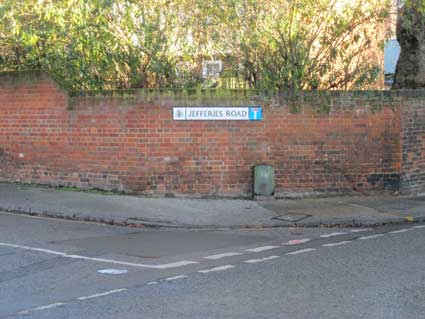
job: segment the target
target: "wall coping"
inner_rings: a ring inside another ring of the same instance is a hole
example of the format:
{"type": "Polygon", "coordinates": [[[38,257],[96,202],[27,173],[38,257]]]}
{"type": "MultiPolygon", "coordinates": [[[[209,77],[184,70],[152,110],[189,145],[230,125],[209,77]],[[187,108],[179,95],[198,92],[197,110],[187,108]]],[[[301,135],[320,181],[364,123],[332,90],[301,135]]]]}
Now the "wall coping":
{"type": "Polygon", "coordinates": [[[64,90],[48,73],[41,71],[21,71],[19,72],[0,72],[0,86],[10,86],[14,87],[23,84],[37,85],[37,80],[48,81],[55,85],[58,89],[69,96],[72,100],[77,101],[83,99],[101,100],[107,98],[116,98],[121,100],[140,101],[144,101],[151,103],[166,101],[187,102],[189,105],[194,103],[206,101],[214,101],[221,102],[228,101],[230,106],[245,103],[254,103],[258,102],[269,103],[276,106],[294,103],[301,103],[322,104],[327,101],[331,105],[333,100],[343,101],[347,102],[341,104],[356,104],[361,102],[374,105],[399,105],[402,99],[414,99],[425,100],[425,89],[409,90],[378,90],[334,91],[299,91],[294,93],[288,92],[279,92],[268,90],[230,89],[170,88],[105,90],[74,92],[64,90]]]}

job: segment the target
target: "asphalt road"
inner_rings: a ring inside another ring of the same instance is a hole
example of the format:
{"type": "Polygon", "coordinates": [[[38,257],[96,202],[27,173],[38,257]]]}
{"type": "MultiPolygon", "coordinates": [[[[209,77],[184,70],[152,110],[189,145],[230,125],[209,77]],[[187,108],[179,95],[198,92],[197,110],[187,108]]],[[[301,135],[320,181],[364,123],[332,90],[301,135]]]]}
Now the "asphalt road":
{"type": "Polygon", "coordinates": [[[402,319],[425,318],[425,226],[416,224],[368,229],[282,229],[215,231],[185,231],[157,229],[136,229],[29,217],[0,213],[0,318],[228,318],[398,318],[402,319]],[[104,274],[105,270],[122,271],[122,274],[104,274]]]}

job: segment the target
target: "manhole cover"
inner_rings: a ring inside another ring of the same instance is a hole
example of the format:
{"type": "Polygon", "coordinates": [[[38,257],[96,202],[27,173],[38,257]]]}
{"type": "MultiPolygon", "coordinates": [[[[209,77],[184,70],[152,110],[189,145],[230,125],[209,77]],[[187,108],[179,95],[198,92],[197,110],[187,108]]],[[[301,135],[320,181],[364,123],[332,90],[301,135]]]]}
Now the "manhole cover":
{"type": "Polygon", "coordinates": [[[417,196],[419,197],[414,197],[408,199],[419,201],[425,201],[425,196],[417,196]]]}
{"type": "Polygon", "coordinates": [[[306,214],[290,213],[285,213],[287,214],[282,214],[274,217],[271,219],[284,221],[291,222],[297,222],[309,217],[313,216],[311,215],[306,214]]]}

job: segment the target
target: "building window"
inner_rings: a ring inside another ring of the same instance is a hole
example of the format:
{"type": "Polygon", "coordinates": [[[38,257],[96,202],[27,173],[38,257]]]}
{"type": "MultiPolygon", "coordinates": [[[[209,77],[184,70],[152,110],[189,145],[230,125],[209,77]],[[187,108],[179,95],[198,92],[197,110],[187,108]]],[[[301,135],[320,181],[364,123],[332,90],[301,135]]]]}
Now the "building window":
{"type": "Polygon", "coordinates": [[[222,61],[217,60],[215,61],[204,61],[203,66],[203,78],[207,78],[217,76],[221,73],[222,69],[223,66],[222,61]]]}

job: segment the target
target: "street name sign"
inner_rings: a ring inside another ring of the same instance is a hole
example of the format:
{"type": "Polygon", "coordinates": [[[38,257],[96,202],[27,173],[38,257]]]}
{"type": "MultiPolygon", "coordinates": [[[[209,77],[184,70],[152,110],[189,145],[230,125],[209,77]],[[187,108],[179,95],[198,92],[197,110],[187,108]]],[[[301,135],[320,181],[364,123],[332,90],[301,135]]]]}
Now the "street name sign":
{"type": "Polygon", "coordinates": [[[246,107],[173,107],[173,120],[185,121],[196,120],[219,120],[262,121],[262,108],[259,106],[248,106],[246,107]]]}

